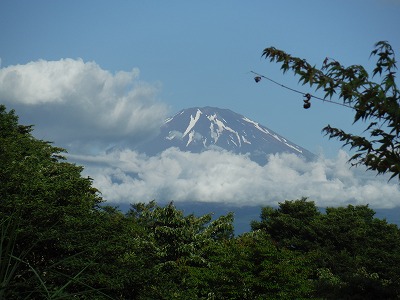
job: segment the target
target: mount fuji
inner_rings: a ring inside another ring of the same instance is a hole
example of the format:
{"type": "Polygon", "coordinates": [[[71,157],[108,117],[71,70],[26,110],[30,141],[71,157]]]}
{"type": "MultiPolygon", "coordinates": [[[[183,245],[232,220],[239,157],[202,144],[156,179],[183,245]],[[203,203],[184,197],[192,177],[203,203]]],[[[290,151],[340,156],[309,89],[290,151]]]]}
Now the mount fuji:
{"type": "MultiPolygon", "coordinates": [[[[291,153],[312,162],[317,156],[263,125],[231,110],[212,107],[194,107],[181,110],[173,116],[165,120],[157,135],[134,147],[130,144],[130,149],[146,155],[150,158],[172,147],[185,151],[196,153],[214,149],[228,151],[237,154],[247,154],[249,158],[262,166],[268,164],[268,155],[280,153],[291,153]]],[[[204,200],[192,197],[200,188],[207,190],[208,184],[217,177],[208,176],[206,181],[188,178],[186,174],[197,174],[203,172],[211,172],[207,167],[203,170],[196,167],[194,172],[187,172],[186,168],[191,168],[191,161],[177,164],[183,171],[176,174],[165,172],[165,167],[161,167],[161,172],[156,174],[161,183],[152,183],[147,185],[146,180],[152,178],[153,164],[148,168],[152,170],[147,174],[146,167],[136,166],[133,171],[130,167],[125,170],[116,164],[116,171],[110,171],[109,180],[110,186],[116,188],[121,187],[118,191],[122,194],[123,189],[131,190],[127,187],[133,184],[156,195],[151,198],[157,200],[159,204],[165,204],[172,199],[176,201],[177,208],[183,210],[185,214],[191,214],[200,215],[213,212],[216,217],[231,212],[235,213],[234,225],[236,234],[241,234],[250,230],[250,224],[252,220],[258,220],[260,213],[260,208],[264,202],[253,204],[245,200],[241,203],[235,200],[236,192],[232,193],[232,203],[228,200],[220,200],[218,196],[206,194],[204,200]],[[168,194],[171,189],[180,189],[184,184],[187,189],[179,200],[168,194]],[[174,185],[172,181],[180,181],[180,185],[174,185]],[[168,176],[171,174],[171,178],[163,178],[164,175],[168,176]]],[[[226,185],[209,186],[210,191],[215,191],[220,187],[225,191],[232,189],[236,191],[246,189],[235,176],[226,179],[226,185]],[[239,185],[240,189],[236,189],[239,185]]],[[[398,224],[396,217],[399,208],[394,209],[376,209],[378,218],[385,218],[389,221],[398,224]]],[[[125,200],[118,203],[118,207],[124,211],[128,211],[129,205],[125,200]]],[[[126,148],[123,143],[107,150],[111,153],[115,150],[126,148]]],[[[265,197],[265,191],[255,189],[257,194],[259,190],[261,197],[265,197]]],[[[142,195],[146,195],[146,191],[134,201],[142,201],[142,195]]],[[[271,205],[270,201],[266,195],[265,205],[271,205]]],[[[251,185],[247,188],[252,189],[251,185]]],[[[225,178],[220,181],[224,182],[225,178]]]]}
{"type": "Polygon", "coordinates": [[[214,107],[195,107],[182,110],[170,118],[166,119],[157,136],[139,145],[136,150],[145,153],[150,156],[155,155],[171,147],[179,148],[182,151],[188,151],[196,153],[211,149],[223,149],[238,154],[248,154],[250,159],[261,165],[266,164],[268,155],[282,152],[293,153],[308,160],[314,159],[316,155],[288,140],[277,133],[258,123],[244,116],[227,109],[222,109],[214,107]]]}

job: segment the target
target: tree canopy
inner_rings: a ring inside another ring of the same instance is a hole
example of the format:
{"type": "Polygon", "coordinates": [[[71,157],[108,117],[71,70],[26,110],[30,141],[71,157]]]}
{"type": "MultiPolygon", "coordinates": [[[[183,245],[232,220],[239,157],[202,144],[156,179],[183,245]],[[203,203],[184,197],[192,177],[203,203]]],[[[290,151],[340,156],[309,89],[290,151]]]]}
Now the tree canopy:
{"type": "Polygon", "coordinates": [[[335,96],[354,109],[354,123],[361,121],[366,123],[367,137],[349,133],[329,125],[322,129],[329,138],[336,138],[357,151],[349,160],[356,165],[363,165],[379,174],[388,173],[393,177],[400,179],[400,92],[396,83],[396,72],[397,68],[394,50],[387,41],[381,41],[375,44],[375,48],[370,55],[377,58],[375,67],[370,75],[362,65],[353,65],[346,67],[335,60],[327,57],[320,68],[312,65],[305,60],[291,55],[274,47],[264,49],[262,56],[281,65],[281,70],[285,73],[289,70],[293,71],[295,75],[300,77],[299,82],[313,86],[317,90],[322,89],[325,93],[324,97],[330,99],[335,96]]]}
{"type": "Polygon", "coordinates": [[[281,202],[278,208],[266,207],[262,209],[260,221],[252,221],[252,229],[257,232],[261,231],[269,234],[273,242],[281,248],[303,253],[304,256],[309,258],[311,268],[316,289],[314,295],[327,299],[395,299],[400,294],[400,281],[398,275],[400,271],[400,231],[396,226],[374,217],[374,211],[367,206],[328,207],[325,213],[320,212],[313,202],[304,198],[299,200],[281,202]]]}

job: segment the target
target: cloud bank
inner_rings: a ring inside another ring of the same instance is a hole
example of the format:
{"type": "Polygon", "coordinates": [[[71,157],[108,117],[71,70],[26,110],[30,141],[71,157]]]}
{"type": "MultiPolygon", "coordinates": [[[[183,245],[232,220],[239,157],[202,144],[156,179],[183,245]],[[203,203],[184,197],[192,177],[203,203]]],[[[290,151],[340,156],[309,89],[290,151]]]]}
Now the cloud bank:
{"type": "Polygon", "coordinates": [[[352,204],[368,204],[377,208],[387,208],[398,206],[400,191],[397,182],[387,183],[387,177],[378,177],[359,168],[349,169],[347,153],[341,151],[335,159],[320,158],[314,162],[307,162],[294,155],[286,154],[271,155],[266,166],[260,166],[244,155],[236,155],[219,149],[212,149],[199,154],[184,152],[171,148],[156,156],[148,157],[131,150],[133,145],[156,133],[168,113],[166,105],[156,99],[159,86],[139,80],[139,69],[111,73],[93,62],[85,62],[80,59],[62,59],[57,61],[36,61],[23,65],[17,65],[0,68],[0,100],[35,127],[34,134],[41,139],[54,141],[55,145],[68,148],[71,159],[85,166],[85,174],[94,178],[94,184],[102,193],[105,199],[113,203],[129,203],[154,199],[158,201],[188,201],[223,202],[235,205],[273,205],[281,201],[308,197],[322,207],[352,204]]]}
{"type": "Polygon", "coordinates": [[[167,114],[167,106],[156,99],[159,86],[139,81],[139,69],[133,69],[129,72],[119,71],[114,74],[102,68],[94,62],[85,62],[80,59],[62,59],[57,61],[49,61],[41,60],[22,65],[14,65],[0,69],[0,99],[12,108],[17,109],[17,114],[29,116],[36,128],[35,132],[47,139],[72,147],[77,144],[85,144],[106,143],[111,144],[123,138],[130,139],[134,142],[156,132],[167,114]]]}
{"type": "Polygon", "coordinates": [[[260,166],[244,155],[238,155],[225,151],[210,150],[199,154],[179,151],[173,147],[156,156],[148,157],[127,149],[96,156],[71,156],[72,159],[87,166],[85,173],[94,179],[94,184],[102,193],[105,199],[113,203],[130,203],[149,200],[181,202],[185,201],[221,202],[239,206],[248,205],[275,205],[279,202],[307,197],[323,207],[330,206],[368,204],[375,208],[389,208],[397,206],[400,198],[400,189],[396,182],[388,183],[386,178],[377,176],[359,168],[351,168],[347,162],[350,156],[341,150],[335,159],[327,159],[320,157],[317,161],[307,162],[293,154],[281,154],[271,155],[266,166],[260,166]]]}

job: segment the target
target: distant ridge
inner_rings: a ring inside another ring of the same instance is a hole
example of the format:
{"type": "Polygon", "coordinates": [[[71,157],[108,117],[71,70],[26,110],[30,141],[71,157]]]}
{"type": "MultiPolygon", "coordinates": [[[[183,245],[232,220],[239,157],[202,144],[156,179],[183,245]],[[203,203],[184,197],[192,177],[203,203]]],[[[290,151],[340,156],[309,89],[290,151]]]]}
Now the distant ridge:
{"type": "Polygon", "coordinates": [[[171,147],[176,147],[183,151],[189,151],[194,153],[198,153],[210,149],[224,149],[239,154],[244,154],[249,153],[251,159],[263,166],[267,161],[267,155],[278,153],[293,153],[308,160],[314,159],[315,155],[302,147],[293,143],[277,133],[258,123],[244,116],[227,109],[222,109],[214,107],[195,107],[193,108],[183,109],[172,117],[168,118],[160,129],[159,135],[136,148],[136,149],[149,155],[155,155],[171,147]]]}

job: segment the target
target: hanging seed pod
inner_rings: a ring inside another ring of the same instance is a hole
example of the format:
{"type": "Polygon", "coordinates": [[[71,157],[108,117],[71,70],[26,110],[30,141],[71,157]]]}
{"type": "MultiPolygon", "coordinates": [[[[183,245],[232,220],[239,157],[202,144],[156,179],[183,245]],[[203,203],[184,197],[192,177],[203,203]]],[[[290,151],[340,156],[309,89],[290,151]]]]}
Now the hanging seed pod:
{"type": "Polygon", "coordinates": [[[257,77],[254,77],[255,82],[258,83],[260,80],[261,82],[261,77],[259,76],[255,76],[257,77]]]}
{"type": "Polygon", "coordinates": [[[310,98],[311,100],[311,95],[308,93],[304,95],[305,99],[303,99],[304,103],[303,107],[305,108],[303,109],[309,109],[311,107],[310,98]]]}

